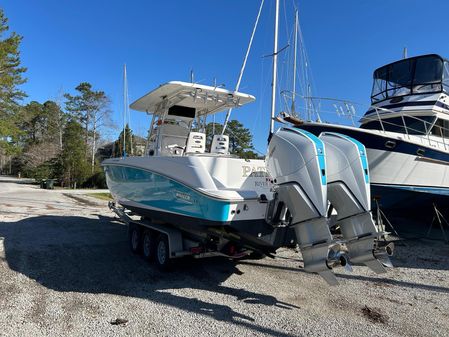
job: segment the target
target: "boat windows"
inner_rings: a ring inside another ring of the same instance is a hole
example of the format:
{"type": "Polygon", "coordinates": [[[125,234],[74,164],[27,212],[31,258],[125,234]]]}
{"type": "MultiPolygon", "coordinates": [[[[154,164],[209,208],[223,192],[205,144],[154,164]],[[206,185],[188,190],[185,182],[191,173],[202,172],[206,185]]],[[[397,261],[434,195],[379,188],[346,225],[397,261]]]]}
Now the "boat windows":
{"type": "Polygon", "coordinates": [[[442,90],[441,86],[443,66],[443,63],[441,59],[432,57],[433,58],[420,58],[416,59],[415,64],[416,62],[413,84],[413,93],[434,92],[438,92],[442,90]]]}
{"type": "Polygon", "coordinates": [[[409,134],[420,135],[427,134],[434,121],[436,117],[432,116],[418,117],[405,116],[403,117],[396,117],[392,118],[382,119],[382,122],[376,120],[365,123],[360,126],[360,128],[367,129],[383,130],[393,132],[405,134],[409,134]]]}
{"type": "Polygon", "coordinates": [[[386,75],[383,73],[387,71],[387,69],[385,68],[381,68],[375,73],[372,91],[372,101],[373,103],[379,101],[381,101],[387,98],[386,93],[386,81],[382,78],[386,78],[386,75]]]}
{"type": "Polygon", "coordinates": [[[371,99],[373,104],[389,98],[398,97],[406,95],[439,92],[447,88],[449,92],[449,64],[440,57],[436,55],[427,55],[419,57],[402,60],[385,66],[375,70],[371,99]]]}
{"type": "Polygon", "coordinates": [[[443,90],[447,92],[449,92],[449,62],[447,61],[445,61],[443,67],[443,90]]]}
{"type": "Polygon", "coordinates": [[[412,73],[413,68],[411,62],[402,62],[391,65],[387,68],[386,95],[388,97],[393,97],[407,95],[411,93],[411,87],[413,74],[412,73]]]}
{"type": "Polygon", "coordinates": [[[449,138],[449,122],[448,120],[438,119],[435,123],[431,131],[431,134],[437,136],[447,138],[449,138]]]}

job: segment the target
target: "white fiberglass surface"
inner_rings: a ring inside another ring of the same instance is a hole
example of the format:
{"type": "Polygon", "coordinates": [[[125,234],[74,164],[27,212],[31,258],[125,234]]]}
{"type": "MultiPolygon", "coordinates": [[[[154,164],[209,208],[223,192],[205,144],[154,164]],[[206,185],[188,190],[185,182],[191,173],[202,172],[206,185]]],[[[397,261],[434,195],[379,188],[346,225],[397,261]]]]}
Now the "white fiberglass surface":
{"type": "Polygon", "coordinates": [[[219,112],[232,107],[237,107],[251,102],[255,100],[254,96],[238,92],[234,92],[220,88],[192,83],[177,81],[172,81],[158,87],[158,88],[150,92],[131,104],[131,108],[138,111],[153,113],[160,109],[160,105],[164,100],[168,100],[173,105],[195,108],[204,112],[201,113],[219,112]]]}
{"type": "Polygon", "coordinates": [[[256,198],[262,194],[269,196],[271,186],[266,174],[265,164],[263,160],[247,160],[235,158],[216,156],[174,156],[134,157],[110,159],[103,163],[106,164],[111,163],[139,168],[163,175],[192,188],[200,190],[205,193],[218,198],[242,200],[248,198],[256,198]]]}
{"type": "Polygon", "coordinates": [[[449,165],[443,165],[437,162],[433,162],[417,156],[408,154],[372,149],[367,149],[370,171],[371,182],[375,184],[392,184],[401,185],[424,186],[428,186],[449,187],[449,165]]]}

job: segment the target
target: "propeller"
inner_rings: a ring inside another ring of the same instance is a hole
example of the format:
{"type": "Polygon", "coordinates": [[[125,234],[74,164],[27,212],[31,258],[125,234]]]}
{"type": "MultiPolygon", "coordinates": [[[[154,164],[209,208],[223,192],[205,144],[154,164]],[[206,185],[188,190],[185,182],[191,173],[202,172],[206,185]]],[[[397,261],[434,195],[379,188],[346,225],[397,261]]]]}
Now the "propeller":
{"type": "Polygon", "coordinates": [[[353,270],[352,265],[350,264],[347,247],[345,246],[343,242],[337,242],[330,248],[329,252],[327,262],[328,267],[331,268],[335,267],[340,266],[344,267],[345,271],[348,272],[352,272],[353,270]]]}
{"type": "Polygon", "coordinates": [[[391,242],[387,244],[387,245],[379,247],[373,251],[374,256],[375,256],[384,267],[388,267],[392,269],[393,265],[391,261],[390,256],[392,256],[394,251],[394,244],[395,243],[391,242]]]}

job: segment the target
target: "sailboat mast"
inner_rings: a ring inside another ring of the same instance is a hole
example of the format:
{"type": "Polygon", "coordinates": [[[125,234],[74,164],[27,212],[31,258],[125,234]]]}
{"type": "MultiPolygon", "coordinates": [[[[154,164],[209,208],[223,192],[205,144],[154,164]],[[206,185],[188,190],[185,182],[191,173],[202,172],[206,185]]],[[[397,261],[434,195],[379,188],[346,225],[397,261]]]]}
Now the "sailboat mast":
{"type": "Polygon", "coordinates": [[[275,12],[274,35],[273,59],[272,76],[272,96],[271,100],[270,129],[270,138],[274,131],[274,122],[276,103],[277,79],[277,64],[278,42],[278,37],[279,15],[279,0],[275,0],[275,12]]]}
{"type": "Polygon", "coordinates": [[[123,90],[124,99],[123,100],[124,104],[123,117],[123,152],[122,150],[123,157],[126,157],[126,121],[127,117],[126,100],[126,64],[124,64],[124,74],[123,81],[124,85],[123,90]]]}
{"type": "Polygon", "coordinates": [[[292,100],[292,104],[291,108],[292,114],[296,114],[295,111],[296,88],[296,84],[297,60],[297,43],[299,19],[298,14],[298,10],[296,10],[295,13],[295,23],[294,44],[294,56],[293,77],[293,81],[292,100]]]}

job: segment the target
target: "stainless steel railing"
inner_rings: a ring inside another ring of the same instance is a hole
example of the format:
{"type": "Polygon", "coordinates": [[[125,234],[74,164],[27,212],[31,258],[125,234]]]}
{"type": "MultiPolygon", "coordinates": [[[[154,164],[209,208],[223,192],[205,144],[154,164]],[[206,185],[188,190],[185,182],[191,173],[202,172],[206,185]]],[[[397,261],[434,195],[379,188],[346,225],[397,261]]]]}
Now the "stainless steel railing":
{"type": "MultiPolygon", "coordinates": [[[[430,121],[402,111],[394,111],[384,108],[371,105],[367,107],[361,104],[346,100],[321,97],[308,97],[297,94],[298,99],[295,105],[297,111],[290,111],[290,106],[288,103],[291,99],[292,93],[288,91],[284,91],[280,93],[284,99],[285,108],[287,113],[295,116],[301,118],[301,116],[314,116],[314,121],[335,124],[341,124],[346,125],[349,123],[340,123],[345,120],[349,121],[352,126],[357,126],[355,121],[366,123],[374,121],[379,123],[379,131],[383,133],[393,132],[403,134],[408,140],[443,149],[447,151],[449,145],[447,139],[449,135],[449,128],[437,124],[437,120],[436,116],[430,121]],[[375,110],[368,115],[359,115],[356,111],[362,109],[364,111],[375,110]],[[413,124],[422,125],[422,129],[410,126],[413,124]],[[302,100],[304,105],[298,104],[298,100],[302,100]],[[399,117],[401,122],[399,124],[395,117],[399,117]],[[385,114],[391,114],[388,119],[385,114]],[[412,120],[419,123],[411,123],[412,120]],[[395,118],[395,122],[390,121],[395,118]],[[313,111],[309,110],[313,107],[313,111]]],[[[431,117],[433,113],[429,111],[431,117]]]]}

